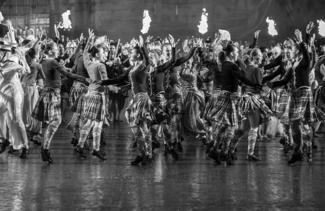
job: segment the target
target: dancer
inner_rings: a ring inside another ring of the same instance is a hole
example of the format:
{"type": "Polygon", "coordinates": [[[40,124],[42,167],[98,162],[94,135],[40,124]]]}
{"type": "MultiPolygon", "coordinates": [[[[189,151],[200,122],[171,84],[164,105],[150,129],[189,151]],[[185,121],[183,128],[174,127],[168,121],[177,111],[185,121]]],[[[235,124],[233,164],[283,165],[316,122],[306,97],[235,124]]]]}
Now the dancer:
{"type": "MultiPolygon", "coordinates": [[[[175,149],[176,142],[173,142],[171,135],[170,128],[170,113],[166,109],[166,101],[164,87],[164,79],[165,71],[169,69],[173,65],[176,60],[176,52],[175,47],[177,43],[171,35],[167,36],[172,48],[172,58],[166,62],[158,66],[157,67],[158,59],[158,54],[154,52],[149,53],[150,60],[153,67],[150,72],[149,84],[150,86],[149,92],[150,98],[152,102],[155,109],[155,119],[156,121],[152,123],[151,129],[152,135],[152,149],[157,148],[160,146],[158,138],[158,130],[160,126],[164,137],[164,141],[167,145],[165,151],[171,154],[174,160],[178,160],[179,157],[175,149]]],[[[150,42],[150,36],[148,40],[150,42]]]]}
{"type": "Polygon", "coordinates": [[[86,83],[90,83],[92,80],[67,72],[64,67],[55,60],[58,55],[58,46],[54,42],[50,42],[45,45],[44,50],[45,58],[41,63],[44,72],[46,77],[44,84],[44,88],[32,114],[33,118],[39,121],[48,123],[44,137],[44,141],[43,145],[41,149],[41,154],[43,162],[53,163],[53,160],[50,155],[50,144],[53,137],[58,128],[61,123],[61,98],[60,94],[61,82],[61,74],[71,79],[77,80],[86,83]]]}
{"type": "Polygon", "coordinates": [[[144,47],[144,42],[142,37],[140,35],[139,40],[139,46],[134,47],[130,56],[130,59],[133,64],[133,67],[130,72],[129,76],[131,83],[132,99],[126,109],[125,115],[128,123],[134,135],[137,142],[138,154],[135,160],[131,162],[131,165],[145,164],[152,161],[152,152],[151,129],[150,127],[155,118],[153,110],[153,106],[148,94],[148,89],[147,85],[148,77],[149,60],[145,52],[144,47]]]}
{"type": "MultiPolygon", "coordinates": [[[[247,85],[245,91],[238,103],[239,108],[244,115],[245,115],[246,119],[241,122],[239,129],[235,131],[235,135],[232,141],[232,148],[235,149],[243,136],[248,130],[248,144],[247,159],[250,161],[259,161],[260,159],[254,152],[259,126],[260,125],[269,121],[270,117],[273,113],[265,103],[260,94],[261,90],[257,88],[247,85]]],[[[247,79],[248,79],[255,83],[262,85],[263,76],[262,71],[258,66],[261,65],[263,56],[261,52],[258,48],[255,48],[251,51],[250,56],[249,63],[245,71],[247,79]]]]}
{"type": "Polygon", "coordinates": [[[213,158],[217,164],[221,164],[220,160],[227,161],[227,165],[233,165],[235,157],[234,156],[235,147],[233,144],[230,149],[231,140],[232,142],[234,139],[234,134],[239,125],[239,122],[244,118],[239,112],[238,102],[239,98],[239,94],[237,93],[238,87],[238,80],[242,81],[245,84],[257,89],[261,89],[262,86],[260,84],[253,82],[245,77],[245,73],[240,70],[239,66],[235,63],[238,58],[238,48],[232,44],[228,44],[223,50],[220,54],[220,58],[219,58],[222,63],[222,84],[221,93],[218,97],[218,99],[213,110],[213,115],[210,114],[210,118],[217,122],[218,125],[220,125],[215,133],[217,138],[214,142],[214,146],[209,153],[209,157],[213,158]],[[221,155],[219,149],[219,145],[222,140],[222,147],[221,155]]]}
{"type": "Polygon", "coordinates": [[[294,43],[292,39],[288,39],[287,45],[285,47],[286,54],[289,55],[293,62],[291,67],[283,79],[275,82],[268,82],[268,87],[273,88],[285,85],[291,81],[291,98],[289,104],[289,109],[288,116],[290,124],[292,128],[292,133],[293,139],[296,145],[291,158],[288,162],[288,164],[292,164],[303,159],[303,143],[305,142],[307,146],[307,161],[312,163],[312,131],[309,126],[309,124],[315,122],[318,118],[323,119],[325,118],[324,114],[316,107],[315,107],[311,90],[309,81],[310,67],[310,56],[302,39],[302,32],[296,29],[295,33],[298,43],[294,43]]]}

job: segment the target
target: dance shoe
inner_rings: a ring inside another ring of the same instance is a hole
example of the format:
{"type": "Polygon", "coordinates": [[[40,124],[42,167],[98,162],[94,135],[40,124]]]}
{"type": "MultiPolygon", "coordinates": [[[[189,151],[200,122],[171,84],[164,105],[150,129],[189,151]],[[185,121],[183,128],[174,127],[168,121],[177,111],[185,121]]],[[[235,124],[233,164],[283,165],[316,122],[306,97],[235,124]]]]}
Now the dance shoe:
{"type": "Polygon", "coordinates": [[[298,152],[295,152],[293,153],[291,158],[288,162],[289,165],[295,163],[295,162],[303,160],[303,154],[300,152],[296,153],[298,152]]]}
{"type": "Polygon", "coordinates": [[[177,149],[179,152],[183,152],[183,148],[181,142],[178,142],[177,145],[177,149]]]}
{"type": "Polygon", "coordinates": [[[83,158],[87,158],[87,156],[84,152],[84,148],[83,148],[78,145],[75,149],[76,152],[78,152],[80,157],[83,158]]]}
{"type": "Polygon", "coordinates": [[[250,155],[249,153],[247,156],[247,160],[250,161],[261,161],[261,159],[254,154],[250,155]]]}
{"type": "Polygon", "coordinates": [[[43,162],[53,163],[53,159],[51,158],[50,153],[48,149],[44,149],[42,146],[41,151],[41,157],[43,162]]]}
{"type": "Polygon", "coordinates": [[[76,147],[78,143],[78,140],[76,138],[72,138],[71,143],[74,147],[76,147]]]}
{"type": "Polygon", "coordinates": [[[157,141],[153,141],[152,144],[152,150],[153,152],[156,148],[160,148],[160,143],[157,141]]]}
{"type": "Polygon", "coordinates": [[[106,158],[101,154],[102,153],[96,150],[93,150],[92,155],[97,157],[102,160],[106,160],[106,158]]]}
{"type": "Polygon", "coordinates": [[[135,160],[131,162],[131,165],[137,165],[141,163],[144,159],[144,157],[142,156],[137,156],[135,160]]]}
{"type": "Polygon", "coordinates": [[[284,137],[282,137],[279,141],[279,143],[283,145],[285,148],[286,141],[284,137]]]}
{"type": "Polygon", "coordinates": [[[22,159],[26,159],[27,157],[28,152],[27,148],[22,148],[22,153],[21,151],[20,158],[22,159]]]}
{"type": "Polygon", "coordinates": [[[169,150],[171,155],[172,155],[172,157],[175,161],[179,159],[179,155],[177,153],[174,149],[171,149],[169,150]]]}
{"type": "Polygon", "coordinates": [[[148,155],[146,156],[145,157],[141,163],[142,165],[146,165],[146,164],[154,162],[153,161],[153,157],[149,157],[148,155]]]}
{"type": "Polygon", "coordinates": [[[10,142],[6,139],[5,139],[2,144],[1,146],[0,153],[0,154],[3,153],[10,144],[10,142]]]}
{"type": "Polygon", "coordinates": [[[18,150],[13,148],[13,146],[10,146],[8,152],[8,154],[12,154],[20,151],[18,150]]]}

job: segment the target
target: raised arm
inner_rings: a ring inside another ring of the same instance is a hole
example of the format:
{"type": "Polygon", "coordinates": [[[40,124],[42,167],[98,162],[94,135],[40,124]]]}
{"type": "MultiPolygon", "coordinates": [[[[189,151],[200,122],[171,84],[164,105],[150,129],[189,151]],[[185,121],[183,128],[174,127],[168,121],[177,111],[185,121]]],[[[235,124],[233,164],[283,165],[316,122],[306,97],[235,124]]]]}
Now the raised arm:
{"type": "Polygon", "coordinates": [[[195,51],[197,48],[198,47],[193,47],[186,55],[176,60],[176,61],[174,65],[175,66],[179,66],[181,65],[187,61],[194,55],[195,51]]]}

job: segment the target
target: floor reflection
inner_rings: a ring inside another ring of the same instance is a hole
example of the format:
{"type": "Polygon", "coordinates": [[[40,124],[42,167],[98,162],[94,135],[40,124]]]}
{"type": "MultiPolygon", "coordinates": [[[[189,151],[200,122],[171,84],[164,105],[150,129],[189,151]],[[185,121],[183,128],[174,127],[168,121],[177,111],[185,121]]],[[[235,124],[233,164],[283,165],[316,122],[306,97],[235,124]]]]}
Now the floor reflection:
{"type": "MultiPolygon", "coordinates": [[[[254,164],[245,160],[247,148],[247,140],[243,139],[238,148],[238,160],[235,166],[227,167],[221,165],[217,166],[205,157],[204,148],[199,141],[190,138],[184,142],[184,151],[180,156],[180,161],[176,162],[162,154],[162,149],[156,153],[156,158],[153,164],[140,167],[132,167],[129,163],[135,157],[135,153],[127,149],[132,136],[126,124],[120,124],[108,129],[108,144],[105,149],[107,156],[107,161],[103,162],[89,155],[87,159],[81,160],[69,144],[71,134],[62,127],[54,139],[51,151],[55,163],[51,165],[43,164],[39,157],[39,147],[32,145],[32,151],[27,160],[21,160],[17,155],[8,155],[6,152],[0,155],[0,210],[165,210],[296,210],[301,210],[305,208],[309,210],[321,210],[324,206],[325,190],[324,192],[325,155],[323,151],[316,152],[314,156],[314,162],[311,166],[305,161],[292,166],[285,164],[290,157],[284,155],[277,141],[257,143],[258,154],[263,160],[254,164]]],[[[325,143],[318,141],[319,146],[325,149],[325,143]]]]}

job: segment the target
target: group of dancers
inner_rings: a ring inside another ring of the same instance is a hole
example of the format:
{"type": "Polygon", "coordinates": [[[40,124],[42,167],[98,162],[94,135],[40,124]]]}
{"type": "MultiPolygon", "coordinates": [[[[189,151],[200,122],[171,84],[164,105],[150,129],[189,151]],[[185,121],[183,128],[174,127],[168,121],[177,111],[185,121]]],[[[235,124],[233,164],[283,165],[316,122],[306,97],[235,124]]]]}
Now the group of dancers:
{"type": "Polygon", "coordinates": [[[304,41],[301,31],[295,30],[295,35],[274,46],[269,50],[257,46],[259,31],[255,32],[253,45],[242,46],[239,42],[230,41],[228,36],[217,33],[214,39],[187,38],[182,44],[182,51],[176,48],[178,42],[170,35],[164,39],[153,39],[150,35],[145,41],[141,36],[124,45],[112,42],[106,36],[96,37],[91,29],[85,39],[82,35],[75,45],[69,44],[65,47],[67,56],[60,55],[59,38],[42,40],[42,35],[37,36],[36,40],[25,42],[25,46],[17,46],[13,28],[9,20],[7,37],[0,40],[1,67],[0,73],[0,137],[2,141],[0,153],[4,152],[9,147],[9,153],[21,150],[20,158],[24,159],[28,156],[30,142],[41,146],[41,158],[44,162],[53,163],[50,151],[51,142],[62,121],[62,113],[65,109],[63,101],[67,100],[64,93],[69,93],[68,103],[74,114],[69,124],[73,135],[71,143],[81,158],[87,159],[87,149],[91,149],[91,154],[102,160],[106,159],[102,146],[106,144],[104,132],[110,123],[110,95],[129,91],[131,99],[125,111],[126,118],[133,135],[133,141],[130,147],[137,149],[137,155],[130,165],[144,165],[153,161],[155,149],[160,147],[163,140],[165,156],[170,155],[176,161],[183,150],[182,142],[186,136],[193,136],[201,140],[206,147],[206,155],[217,164],[224,162],[228,165],[235,164],[238,143],[248,131],[247,160],[252,161],[260,161],[258,155],[254,153],[256,141],[263,128],[268,127],[271,116],[283,125],[283,131],[280,140],[285,152],[293,151],[289,164],[302,160],[305,152],[308,162],[312,162],[312,150],[317,147],[314,141],[314,135],[325,116],[321,109],[324,103],[322,83],[325,72],[324,62],[325,42],[320,41],[319,49],[315,48],[315,36],[309,36],[315,24],[311,21],[306,28],[306,36],[304,41]],[[121,73],[114,77],[109,77],[109,69],[121,73]],[[73,81],[72,88],[66,88],[66,81],[73,81]],[[46,128],[44,135],[41,128],[46,128]],[[92,138],[92,145],[87,142],[92,138]]]}

